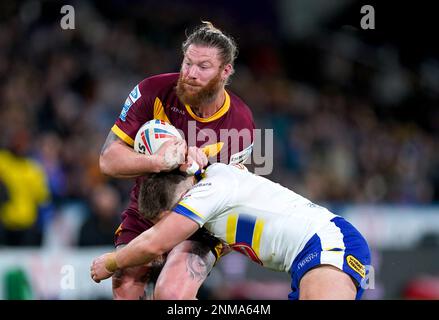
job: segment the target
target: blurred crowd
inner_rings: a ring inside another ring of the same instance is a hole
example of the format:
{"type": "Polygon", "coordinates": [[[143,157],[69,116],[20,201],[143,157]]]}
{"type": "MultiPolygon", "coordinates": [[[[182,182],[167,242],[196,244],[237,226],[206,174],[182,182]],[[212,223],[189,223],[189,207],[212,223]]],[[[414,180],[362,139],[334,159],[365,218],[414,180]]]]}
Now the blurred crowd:
{"type": "MultiPolygon", "coordinates": [[[[193,1],[171,7],[166,3],[147,1],[142,6],[137,0],[129,7],[118,1],[105,2],[105,7],[77,1],[75,30],[63,30],[60,26],[60,5],[53,2],[26,1],[19,3],[2,3],[0,25],[0,118],[2,122],[0,140],[0,245],[40,245],[46,241],[43,233],[62,211],[75,205],[82,214],[72,245],[89,245],[112,244],[112,234],[117,227],[120,212],[127,200],[132,181],[108,179],[99,172],[98,161],[100,150],[111,127],[121,111],[124,100],[132,88],[144,78],[155,74],[178,71],[181,60],[180,45],[184,38],[185,29],[199,24],[199,17],[194,18],[193,1]],[[14,214],[23,202],[28,204],[21,214],[14,214]],[[15,206],[9,214],[5,208],[11,204],[15,206]]],[[[429,204],[439,199],[439,112],[433,108],[438,103],[439,61],[429,59],[407,67],[399,60],[397,47],[366,44],[348,32],[333,32],[304,41],[289,41],[281,36],[276,25],[267,17],[259,24],[249,21],[243,26],[218,9],[211,22],[236,38],[240,51],[230,88],[252,108],[258,128],[274,129],[274,167],[270,178],[318,202],[339,203],[390,203],[429,204]]]]}

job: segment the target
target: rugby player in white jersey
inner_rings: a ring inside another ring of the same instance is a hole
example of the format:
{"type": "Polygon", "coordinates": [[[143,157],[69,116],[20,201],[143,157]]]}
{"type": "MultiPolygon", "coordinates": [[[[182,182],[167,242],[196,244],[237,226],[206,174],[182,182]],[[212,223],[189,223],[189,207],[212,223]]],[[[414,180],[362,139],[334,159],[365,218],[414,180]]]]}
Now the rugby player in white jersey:
{"type": "Polygon", "coordinates": [[[146,264],[186,239],[203,226],[215,236],[236,251],[246,254],[249,258],[267,268],[290,273],[292,279],[289,299],[360,299],[363,292],[361,284],[366,275],[366,266],[370,264],[370,253],[366,240],[349,222],[288,189],[267,179],[250,173],[242,166],[219,164],[209,166],[202,176],[185,177],[181,172],[163,173],[156,174],[142,184],[139,196],[139,209],[146,218],[158,221],[153,227],[144,232],[119,251],[105,254],[95,259],[91,267],[91,277],[97,282],[111,276],[116,269],[146,264]]]}

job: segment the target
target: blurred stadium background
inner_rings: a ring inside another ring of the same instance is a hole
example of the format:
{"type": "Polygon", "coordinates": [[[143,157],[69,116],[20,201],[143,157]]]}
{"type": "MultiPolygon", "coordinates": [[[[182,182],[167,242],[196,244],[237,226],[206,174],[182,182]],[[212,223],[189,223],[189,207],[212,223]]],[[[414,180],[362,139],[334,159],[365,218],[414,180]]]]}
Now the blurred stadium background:
{"type": "MultiPolygon", "coordinates": [[[[107,179],[99,173],[98,160],[100,149],[130,90],[142,79],[153,74],[178,71],[181,59],[180,46],[186,30],[198,25],[201,19],[210,21],[237,39],[240,51],[231,87],[253,110],[257,127],[274,129],[274,167],[270,178],[287,186],[346,217],[365,234],[373,251],[374,281],[370,290],[366,290],[365,299],[439,299],[439,54],[432,37],[436,27],[434,11],[427,3],[403,4],[393,1],[379,3],[350,0],[204,1],[56,1],[2,1],[0,5],[0,289],[0,299],[111,299],[111,281],[98,285],[89,280],[88,270],[92,257],[111,248],[113,233],[119,222],[119,214],[128,198],[131,181],[107,179]],[[375,7],[376,30],[362,30],[360,8],[368,3],[375,7]],[[63,30],[60,26],[61,8],[66,3],[75,8],[75,30],[63,30]]],[[[224,258],[211,274],[200,293],[200,299],[286,299],[290,282],[287,275],[265,271],[234,253],[224,258]]]]}

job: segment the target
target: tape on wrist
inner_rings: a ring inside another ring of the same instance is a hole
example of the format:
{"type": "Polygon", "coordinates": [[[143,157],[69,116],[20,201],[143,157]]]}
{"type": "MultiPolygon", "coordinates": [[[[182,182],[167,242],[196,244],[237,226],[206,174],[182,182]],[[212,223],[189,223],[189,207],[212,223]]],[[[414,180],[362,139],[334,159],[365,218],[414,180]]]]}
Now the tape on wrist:
{"type": "Polygon", "coordinates": [[[115,253],[111,253],[106,259],[105,263],[105,267],[107,270],[108,271],[113,273],[114,272],[118,269],[117,263],[115,257],[115,253]]]}
{"type": "Polygon", "coordinates": [[[194,163],[193,161],[191,165],[186,171],[186,173],[189,175],[194,175],[200,168],[198,164],[194,161],[194,163]]]}

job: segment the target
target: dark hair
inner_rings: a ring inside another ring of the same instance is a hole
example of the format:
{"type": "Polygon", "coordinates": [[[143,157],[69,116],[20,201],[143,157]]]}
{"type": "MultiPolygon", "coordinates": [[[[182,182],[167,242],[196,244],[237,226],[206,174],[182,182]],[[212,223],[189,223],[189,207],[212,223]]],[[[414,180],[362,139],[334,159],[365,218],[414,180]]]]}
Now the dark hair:
{"type": "Polygon", "coordinates": [[[229,64],[233,65],[238,51],[237,46],[233,38],[225,34],[219,29],[213,26],[212,22],[206,21],[202,21],[203,24],[197,27],[192,33],[188,35],[186,40],[183,42],[182,47],[183,54],[185,54],[189,46],[192,44],[204,46],[211,48],[216,48],[219,50],[223,65],[229,64]]]}
{"type": "Polygon", "coordinates": [[[143,217],[147,219],[154,219],[162,212],[166,210],[171,210],[176,203],[175,192],[178,185],[186,179],[186,175],[177,169],[170,172],[164,172],[156,173],[144,178],[141,184],[138,199],[138,208],[143,217]]]}

